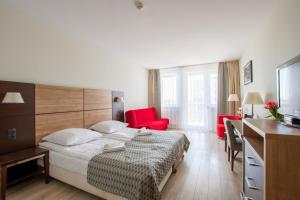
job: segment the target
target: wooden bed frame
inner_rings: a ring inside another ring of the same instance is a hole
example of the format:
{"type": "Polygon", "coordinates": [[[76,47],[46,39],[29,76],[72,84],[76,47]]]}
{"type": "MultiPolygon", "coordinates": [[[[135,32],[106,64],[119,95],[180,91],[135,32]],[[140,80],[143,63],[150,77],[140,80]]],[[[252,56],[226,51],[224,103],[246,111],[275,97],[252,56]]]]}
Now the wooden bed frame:
{"type": "Polygon", "coordinates": [[[43,137],[55,131],[67,128],[87,128],[100,121],[108,120],[112,120],[112,92],[109,90],[89,89],[42,85],[35,85],[35,122],[36,136],[35,140],[38,145],[43,137]]]}

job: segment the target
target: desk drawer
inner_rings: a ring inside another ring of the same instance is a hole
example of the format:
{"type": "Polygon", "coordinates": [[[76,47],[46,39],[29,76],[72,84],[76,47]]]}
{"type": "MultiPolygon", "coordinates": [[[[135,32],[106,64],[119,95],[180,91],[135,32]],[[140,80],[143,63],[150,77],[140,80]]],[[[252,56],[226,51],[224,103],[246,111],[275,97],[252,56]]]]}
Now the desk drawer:
{"type": "Polygon", "coordinates": [[[254,200],[263,200],[263,191],[259,189],[256,189],[255,182],[255,180],[248,177],[245,177],[245,195],[248,197],[252,198],[254,200]]]}
{"type": "Polygon", "coordinates": [[[255,152],[254,153],[247,141],[245,141],[245,169],[245,194],[255,200],[263,200],[264,188],[264,166],[263,164],[258,157],[255,152]]]}

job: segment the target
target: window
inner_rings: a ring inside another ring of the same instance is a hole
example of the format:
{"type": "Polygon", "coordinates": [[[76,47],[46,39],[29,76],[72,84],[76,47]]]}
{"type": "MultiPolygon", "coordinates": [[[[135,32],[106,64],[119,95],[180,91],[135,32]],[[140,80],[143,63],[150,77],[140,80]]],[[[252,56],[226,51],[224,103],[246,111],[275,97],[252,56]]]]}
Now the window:
{"type": "Polygon", "coordinates": [[[177,93],[177,79],[176,75],[167,75],[161,77],[161,93],[162,107],[176,107],[178,106],[177,93]]]}
{"type": "Polygon", "coordinates": [[[217,64],[208,64],[198,66],[168,69],[162,69],[160,74],[161,82],[161,90],[162,116],[170,119],[171,124],[171,128],[176,128],[199,129],[210,131],[214,130],[215,126],[217,97],[217,64]]]}
{"type": "Polygon", "coordinates": [[[204,89],[205,89],[204,74],[198,72],[194,73],[187,73],[187,82],[188,80],[187,88],[187,92],[188,96],[187,101],[188,102],[187,107],[187,113],[188,111],[187,118],[187,125],[190,126],[204,125],[204,122],[202,118],[199,118],[199,113],[204,111],[203,110],[203,106],[205,102],[205,98],[204,89]]]}
{"type": "Polygon", "coordinates": [[[208,122],[208,114],[214,112],[212,108],[216,108],[217,96],[217,73],[204,70],[198,71],[196,69],[191,72],[186,73],[187,87],[182,88],[187,90],[187,103],[186,107],[187,111],[187,116],[186,126],[191,128],[198,127],[205,127],[208,122]]]}

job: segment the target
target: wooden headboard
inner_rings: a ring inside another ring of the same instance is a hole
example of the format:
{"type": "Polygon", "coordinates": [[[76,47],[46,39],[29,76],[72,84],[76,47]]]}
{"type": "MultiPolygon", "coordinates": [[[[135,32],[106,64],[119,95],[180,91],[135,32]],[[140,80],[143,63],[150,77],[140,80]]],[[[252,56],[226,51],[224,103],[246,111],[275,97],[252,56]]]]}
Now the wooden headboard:
{"type": "Polygon", "coordinates": [[[43,137],[55,131],[67,128],[87,128],[99,121],[108,120],[112,120],[112,91],[108,90],[90,89],[66,87],[43,85],[35,85],[35,113],[36,145],[40,142],[43,137]]]}

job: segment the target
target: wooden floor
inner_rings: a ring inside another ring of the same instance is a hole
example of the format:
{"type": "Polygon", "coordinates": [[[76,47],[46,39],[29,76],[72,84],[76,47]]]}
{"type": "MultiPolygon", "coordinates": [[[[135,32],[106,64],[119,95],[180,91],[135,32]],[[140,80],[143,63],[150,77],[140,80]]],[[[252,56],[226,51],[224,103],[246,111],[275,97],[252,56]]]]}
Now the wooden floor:
{"type": "MultiPolygon", "coordinates": [[[[187,135],[191,142],[190,148],[183,162],[179,167],[176,174],[171,176],[162,193],[162,199],[167,200],[239,200],[239,193],[242,189],[242,168],[241,159],[235,162],[235,171],[231,173],[229,161],[227,163],[227,157],[224,151],[224,141],[217,138],[215,134],[188,133],[187,135]]],[[[14,186],[8,189],[7,200],[99,200],[99,198],[55,180],[51,181],[48,185],[45,185],[42,178],[34,178],[14,186]]]]}

